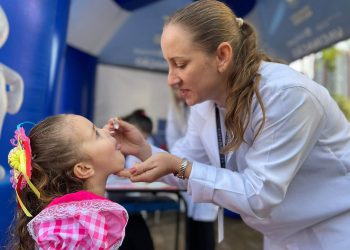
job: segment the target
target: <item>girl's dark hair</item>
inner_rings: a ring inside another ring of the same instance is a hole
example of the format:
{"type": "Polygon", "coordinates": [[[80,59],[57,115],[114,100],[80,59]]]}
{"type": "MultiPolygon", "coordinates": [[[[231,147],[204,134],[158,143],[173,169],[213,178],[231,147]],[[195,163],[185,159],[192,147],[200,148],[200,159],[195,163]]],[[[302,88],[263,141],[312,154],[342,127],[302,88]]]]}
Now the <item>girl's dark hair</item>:
{"type": "Polygon", "coordinates": [[[141,131],[149,135],[153,134],[152,133],[153,128],[153,124],[151,118],[147,116],[145,111],[142,109],[137,109],[122,119],[132,124],[137,126],[141,131]]]}
{"type": "MultiPolygon", "coordinates": [[[[74,129],[68,122],[72,115],[55,115],[45,119],[32,128],[29,135],[32,152],[32,174],[31,181],[40,193],[40,200],[31,190],[28,185],[19,193],[21,199],[28,210],[34,217],[50,203],[54,198],[84,189],[84,185],[83,181],[75,177],[73,170],[74,165],[83,159],[78,140],[74,134],[74,129]]],[[[15,222],[11,232],[11,241],[8,249],[20,250],[35,249],[34,241],[27,230],[27,224],[32,218],[27,217],[19,207],[16,212],[15,222]]]]}
{"type": "Polygon", "coordinates": [[[165,21],[165,26],[174,24],[181,26],[189,32],[195,45],[208,54],[214,54],[221,43],[228,42],[231,46],[233,50],[233,65],[230,71],[230,75],[226,84],[228,96],[226,102],[225,124],[229,134],[232,139],[224,150],[225,152],[237,149],[244,141],[244,135],[251,117],[252,103],[253,96],[255,95],[263,114],[263,118],[255,137],[259,134],[263,127],[265,122],[265,110],[263,102],[259,92],[259,86],[260,76],[258,72],[262,60],[271,61],[269,57],[258,49],[256,33],[251,25],[244,21],[242,26],[230,8],[220,1],[212,0],[201,0],[188,5],[182,9],[177,11],[165,21]]]}

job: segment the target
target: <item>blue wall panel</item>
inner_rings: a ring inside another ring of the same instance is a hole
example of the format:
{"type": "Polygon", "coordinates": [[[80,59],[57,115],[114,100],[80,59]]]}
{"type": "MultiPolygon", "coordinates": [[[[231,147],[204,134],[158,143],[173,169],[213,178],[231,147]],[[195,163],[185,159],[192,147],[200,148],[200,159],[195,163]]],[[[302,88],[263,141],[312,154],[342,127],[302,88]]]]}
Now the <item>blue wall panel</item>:
{"type": "Polygon", "coordinates": [[[93,115],[94,95],[95,71],[96,73],[97,58],[89,55],[79,50],[69,46],[67,46],[66,51],[63,77],[62,82],[56,96],[55,113],[72,113],[81,115],[91,120],[93,115]]]}
{"type": "Polygon", "coordinates": [[[10,187],[9,178],[9,168],[7,164],[7,155],[11,147],[9,141],[13,134],[15,128],[18,123],[28,120],[36,122],[53,113],[54,94],[58,87],[60,76],[65,45],[69,7],[70,0],[33,0],[29,1],[15,0],[1,0],[0,3],[8,17],[10,28],[10,33],[7,42],[0,50],[0,62],[10,67],[19,73],[22,77],[24,81],[24,98],[22,106],[19,112],[14,115],[7,115],[5,118],[0,141],[0,165],[4,166],[7,172],[5,180],[0,181],[0,199],[2,203],[0,215],[0,246],[3,245],[6,239],[6,232],[12,220],[15,208],[14,193],[10,187]]]}

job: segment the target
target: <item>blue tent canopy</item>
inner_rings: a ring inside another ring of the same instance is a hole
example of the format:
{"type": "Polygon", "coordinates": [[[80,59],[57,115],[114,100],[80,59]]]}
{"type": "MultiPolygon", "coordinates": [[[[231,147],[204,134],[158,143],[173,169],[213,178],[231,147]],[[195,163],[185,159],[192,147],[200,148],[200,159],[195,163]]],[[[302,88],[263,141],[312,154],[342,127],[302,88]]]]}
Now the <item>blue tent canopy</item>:
{"type": "MultiPolygon", "coordinates": [[[[102,63],[155,70],[166,71],[167,67],[161,52],[159,42],[163,24],[165,18],[176,10],[192,2],[191,0],[116,0],[112,1],[104,0],[97,1],[89,0],[82,1],[73,0],[71,8],[68,35],[68,44],[94,56],[102,63]]],[[[274,0],[232,0],[230,1],[223,1],[231,7],[237,15],[254,24],[259,34],[261,47],[274,56],[290,62],[313,52],[318,51],[350,36],[349,16],[347,12],[350,8],[350,0],[334,0],[331,5],[327,0],[314,1],[310,0],[290,0],[286,1],[274,0]]]]}

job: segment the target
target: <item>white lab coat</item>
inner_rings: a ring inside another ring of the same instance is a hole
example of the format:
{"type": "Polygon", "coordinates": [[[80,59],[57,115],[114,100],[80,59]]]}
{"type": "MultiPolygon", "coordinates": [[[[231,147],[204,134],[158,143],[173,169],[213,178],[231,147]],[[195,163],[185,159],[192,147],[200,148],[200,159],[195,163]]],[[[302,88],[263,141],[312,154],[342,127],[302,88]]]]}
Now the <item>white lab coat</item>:
{"type": "MultiPolygon", "coordinates": [[[[175,100],[170,103],[167,114],[166,131],[166,140],[169,151],[176,154],[176,143],[186,134],[187,128],[187,122],[189,113],[188,107],[180,104],[181,112],[177,112],[177,108],[175,105],[175,100]],[[181,114],[185,117],[180,117],[181,114]]],[[[187,210],[187,216],[197,221],[201,221],[208,222],[213,221],[217,218],[218,207],[212,203],[199,203],[193,202],[190,196],[186,192],[182,192],[182,197],[186,200],[187,210]]],[[[179,154],[181,155],[181,151],[179,154]]]]}
{"type": "MultiPolygon", "coordinates": [[[[285,65],[263,62],[260,68],[262,77],[259,87],[266,110],[266,123],[264,129],[253,143],[253,138],[263,114],[255,98],[253,100],[251,120],[244,136],[247,143],[243,143],[238,150],[228,156],[226,170],[220,167],[216,127],[214,102],[208,101],[194,106],[191,111],[187,134],[177,145],[173,152],[186,157],[194,161],[189,179],[183,182],[194,202],[211,202],[238,213],[247,224],[264,234],[264,249],[304,249],[309,250],[318,249],[341,250],[350,248],[350,125],[325,88],[285,65]]],[[[167,176],[167,181],[172,182],[171,177],[167,176]]]]}

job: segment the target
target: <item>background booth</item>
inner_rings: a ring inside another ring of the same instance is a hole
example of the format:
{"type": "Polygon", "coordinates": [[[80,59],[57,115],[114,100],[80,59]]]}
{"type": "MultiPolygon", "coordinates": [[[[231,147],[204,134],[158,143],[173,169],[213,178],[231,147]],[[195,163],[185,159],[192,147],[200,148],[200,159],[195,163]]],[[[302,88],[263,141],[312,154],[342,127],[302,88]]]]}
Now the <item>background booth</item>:
{"type": "MultiPolygon", "coordinates": [[[[177,9],[191,2],[190,0],[147,0],[143,1],[131,0],[33,0],[29,1],[15,0],[0,0],[0,4],[7,16],[10,29],[8,39],[0,51],[0,62],[15,70],[24,80],[23,102],[19,111],[15,114],[6,114],[0,135],[0,164],[5,171],[5,177],[0,180],[0,199],[2,203],[0,215],[0,248],[4,245],[8,228],[11,223],[16,205],[14,193],[11,187],[7,155],[11,147],[9,141],[17,124],[24,121],[37,122],[49,115],[60,113],[71,113],[80,114],[94,121],[100,127],[111,117],[125,115],[138,108],[143,108],[152,119],[156,128],[154,132],[162,135],[170,93],[167,83],[167,65],[162,56],[159,43],[164,19],[177,9]]],[[[325,1],[299,0],[282,1],[278,0],[247,0],[235,1],[225,1],[241,17],[255,24],[261,39],[261,46],[275,56],[290,62],[303,56],[321,49],[350,36],[349,16],[347,12],[350,8],[350,0],[325,1]]],[[[8,93],[9,88],[0,91],[8,93]]]]}

